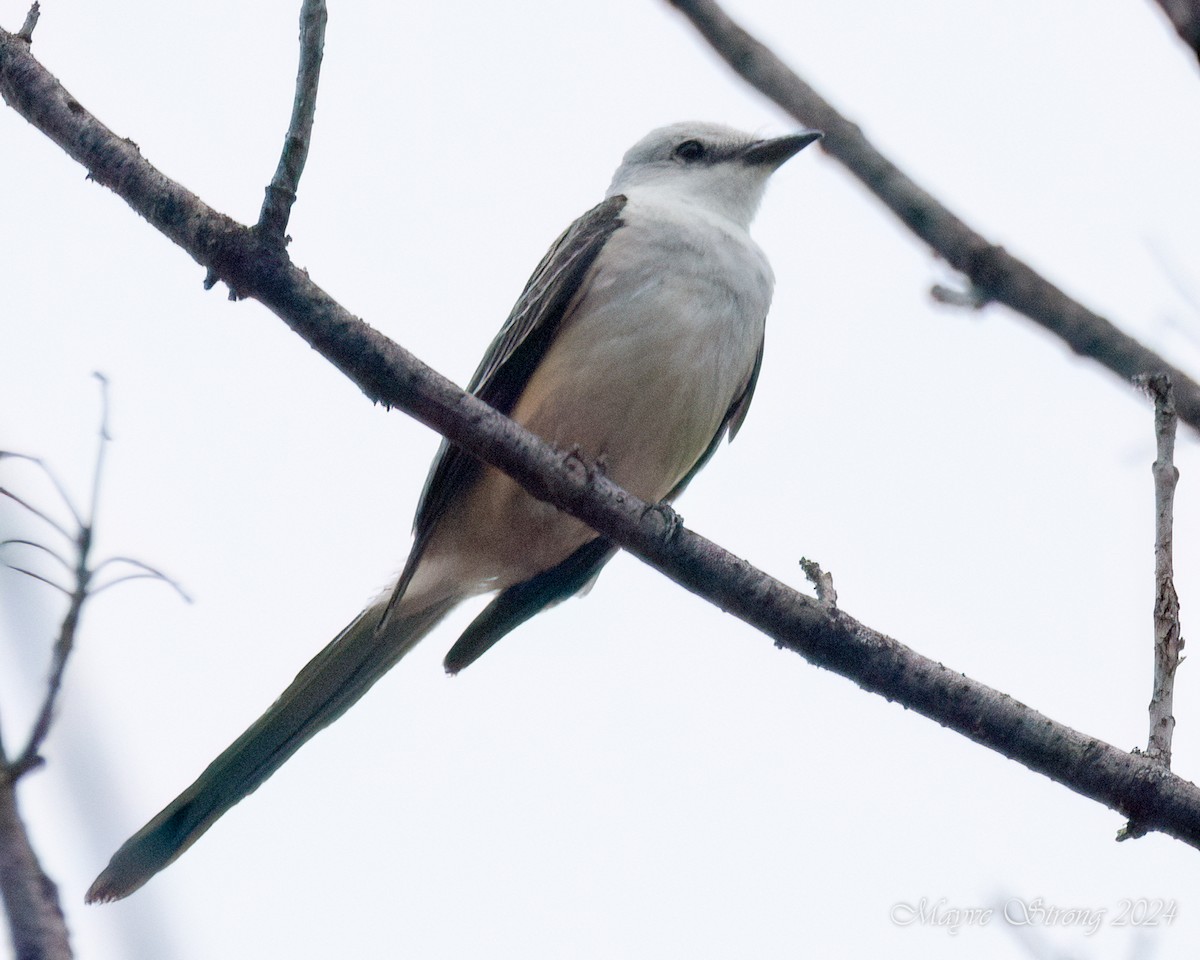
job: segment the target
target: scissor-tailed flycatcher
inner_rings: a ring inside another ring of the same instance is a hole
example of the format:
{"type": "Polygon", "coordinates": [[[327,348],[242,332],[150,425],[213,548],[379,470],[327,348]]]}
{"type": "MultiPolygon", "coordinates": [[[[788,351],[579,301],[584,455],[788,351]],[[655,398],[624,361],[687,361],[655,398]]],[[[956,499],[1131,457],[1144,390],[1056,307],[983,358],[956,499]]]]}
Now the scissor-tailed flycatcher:
{"type": "MultiPolygon", "coordinates": [[[[771,173],[820,134],[809,132],[760,141],[718,124],[680,123],[652,132],[627,152],[603,201],[570,226],[542,260],[469,384],[470,391],[553,445],[602,463],[610,479],[646,502],[672,501],[746,416],[762,359],[764,325],[774,285],[770,265],[747,231],[771,173]]],[[[414,545],[396,586],[365,610],[304,668],[276,702],[186,790],[119,850],[86,895],[90,902],[126,897],[176,858],[229,808],[259,786],[311,736],[342,714],[457,604],[473,594],[498,593],[452,648],[445,665],[453,673],[474,661],[503,635],[544,608],[577,593],[595,577],[617,549],[579,521],[532,497],[507,476],[445,442],[436,456],[416,513],[414,545]]]]}

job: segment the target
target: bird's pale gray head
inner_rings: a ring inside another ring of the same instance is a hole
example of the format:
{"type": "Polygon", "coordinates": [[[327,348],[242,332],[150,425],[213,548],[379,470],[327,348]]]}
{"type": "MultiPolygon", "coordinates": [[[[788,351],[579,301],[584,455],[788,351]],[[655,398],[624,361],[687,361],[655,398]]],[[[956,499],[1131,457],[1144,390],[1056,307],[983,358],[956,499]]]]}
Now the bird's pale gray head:
{"type": "Polygon", "coordinates": [[[622,194],[633,196],[656,194],[662,197],[694,203],[747,227],[759,205],[768,178],[781,164],[819,137],[820,133],[808,132],[771,139],[761,139],[720,124],[690,121],[678,123],[652,131],[627,152],[610,185],[607,196],[622,194]]]}

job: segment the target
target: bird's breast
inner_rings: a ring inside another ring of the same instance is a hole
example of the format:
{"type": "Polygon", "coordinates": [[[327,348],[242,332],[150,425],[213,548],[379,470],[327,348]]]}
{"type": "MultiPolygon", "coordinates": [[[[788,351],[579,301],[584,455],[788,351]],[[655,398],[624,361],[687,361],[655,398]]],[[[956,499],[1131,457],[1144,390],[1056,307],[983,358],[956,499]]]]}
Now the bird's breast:
{"type": "Polygon", "coordinates": [[[647,501],[659,501],[689,472],[721,426],[730,407],[747,386],[761,341],[774,278],[762,252],[737,225],[686,210],[645,208],[631,202],[624,213],[625,224],[612,235],[579,293],[575,304],[512,412],[514,418],[559,447],[577,446],[585,453],[602,461],[611,479],[647,501]]]}

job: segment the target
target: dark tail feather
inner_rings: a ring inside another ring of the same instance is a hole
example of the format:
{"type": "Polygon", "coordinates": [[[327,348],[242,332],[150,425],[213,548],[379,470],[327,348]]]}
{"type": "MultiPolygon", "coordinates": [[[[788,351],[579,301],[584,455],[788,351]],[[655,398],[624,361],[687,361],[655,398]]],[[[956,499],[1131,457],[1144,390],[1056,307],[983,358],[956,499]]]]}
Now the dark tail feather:
{"type": "Polygon", "coordinates": [[[277,701],[243,734],[205,769],[195,782],[116,852],[108,865],[87,892],[86,902],[107,902],[127,896],[176,859],[226,811],[257,788],[312,736],[344,713],[456,604],[457,596],[437,601],[408,616],[402,602],[385,631],[376,637],[375,628],[384,606],[378,603],[365,611],[308,663],[277,701]]]}
{"type": "Polygon", "coordinates": [[[444,666],[448,673],[454,674],[470,665],[506,634],[542,610],[577,593],[585,587],[616,552],[616,547],[599,536],[585,544],[559,564],[525,581],[503,590],[468,627],[446,656],[444,666]]]}

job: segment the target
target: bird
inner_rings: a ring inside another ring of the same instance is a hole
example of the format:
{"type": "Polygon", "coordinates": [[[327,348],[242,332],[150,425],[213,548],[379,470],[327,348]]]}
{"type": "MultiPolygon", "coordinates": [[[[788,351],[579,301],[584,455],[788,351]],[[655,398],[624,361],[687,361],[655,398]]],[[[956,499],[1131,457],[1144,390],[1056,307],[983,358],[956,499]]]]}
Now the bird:
{"type": "MultiPolygon", "coordinates": [[[[734,438],[746,418],[762,364],[765,324],[774,286],[773,270],[748,231],[772,173],[822,134],[812,130],[764,139],[709,122],[680,122],[654,130],[627,150],[601,202],[567,227],[539,263],[466,389],[549,443],[598,465],[612,481],[649,504],[673,503],[727,437],[734,438]]],[[[119,849],[85,895],[88,902],[107,902],[128,896],[179,856],[231,807],[257,788],[318,731],[337,719],[461,601],[490,592],[496,596],[450,649],[444,667],[456,674],[530,616],[588,588],[618,548],[580,521],[529,495],[511,478],[444,440],[435,456],[417,507],[410,553],[395,584],[368,606],[303,668],[279,698],[183,792],[119,849]]]]}

